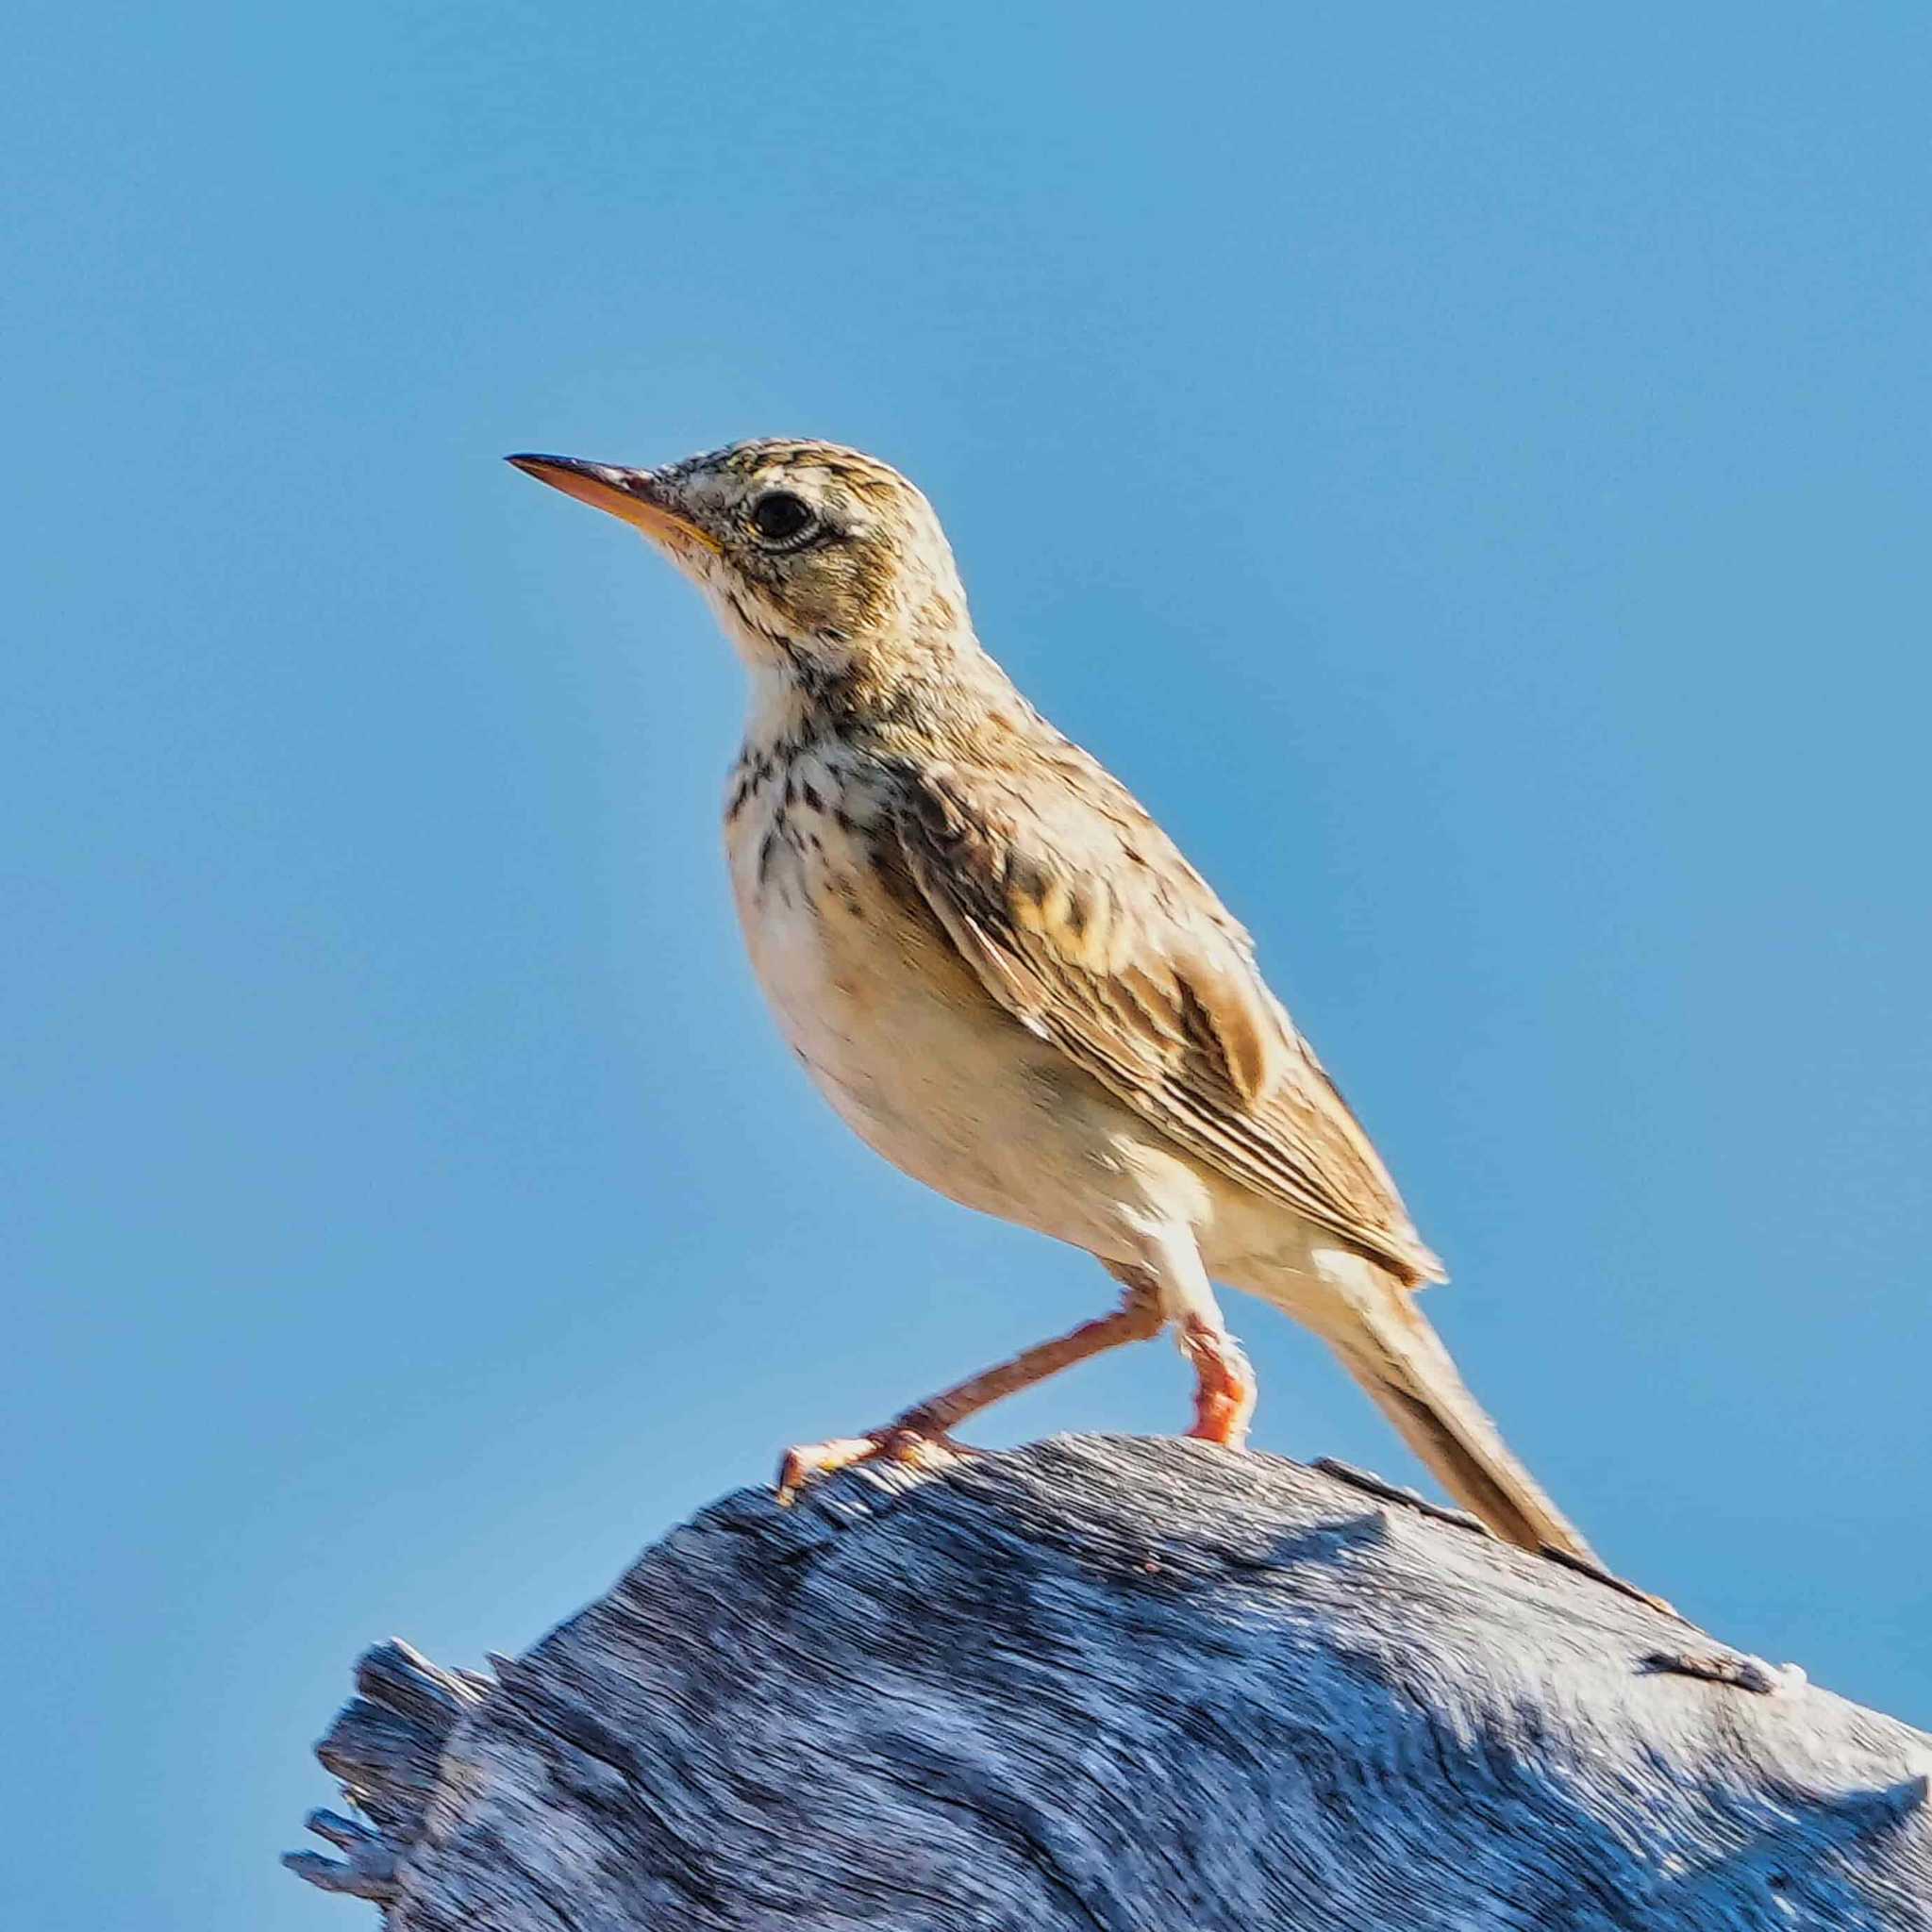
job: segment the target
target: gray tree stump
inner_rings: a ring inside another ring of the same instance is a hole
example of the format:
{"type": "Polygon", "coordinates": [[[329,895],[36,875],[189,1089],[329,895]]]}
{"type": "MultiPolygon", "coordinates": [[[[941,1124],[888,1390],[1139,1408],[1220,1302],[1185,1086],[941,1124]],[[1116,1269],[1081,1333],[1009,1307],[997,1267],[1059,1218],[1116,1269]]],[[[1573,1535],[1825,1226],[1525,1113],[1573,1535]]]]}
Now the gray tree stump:
{"type": "Polygon", "coordinates": [[[441,1672],[398,1643],[373,1651],[319,1755],[369,1823],[321,1812],[310,1823],[347,1857],[291,1856],[304,1877],[382,1904],[392,1932],[1240,1932],[1457,1928],[1932,1928],[1932,1739],[1726,1648],[1607,1581],[1500,1545],[1469,1523],[1364,1477],[1175,1441],[1059,1439],[929,1477],[858,1471],[781,1511],[763,1491],[725,1499],[646,1554],[612,1591],[491,1677],[441,1672]]]}

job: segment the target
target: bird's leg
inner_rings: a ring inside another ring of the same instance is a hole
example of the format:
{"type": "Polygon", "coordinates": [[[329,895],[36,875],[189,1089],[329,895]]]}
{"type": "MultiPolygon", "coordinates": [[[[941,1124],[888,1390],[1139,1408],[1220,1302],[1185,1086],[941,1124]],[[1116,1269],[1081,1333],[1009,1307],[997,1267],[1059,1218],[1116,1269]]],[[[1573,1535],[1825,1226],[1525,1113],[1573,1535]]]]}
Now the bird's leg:
{"type": "Polygon", "coordinates": [[[1257,1380],[1242,1348],[1226,1326],[1191,1231],[1178,1224],[1145,1228],[1145,1260],[1138,1270],[1113,1269],[1124,1281],[1138,1274],[1155,1285],[1163,1317],[1174,1324],[1178,1345],[1193,1370],[1196,1380],[1194,1418],[1189,1436],[1237,1450],[1244,1445],[1257,1395],[1257,1380]]]}
{"type": "Polygon", "coordinates": [[[777,1482],[778,1501],[788,1504],[802,1487],[816,1478],[866,1460],[888,1460],[912,1466],[937,1466],[964,1452],[946,1433],[958,1423],[1002,1399],[1095,1355],[1128,1342],[1152,1339],[1165,1324],[1157,1282],[1136,1271],[1115,1270],[1127,1291],[1120,1309],[1025,1351],[908,1410],[882,1428],[868,1435],[791,1448],[782,1460],[777,1482]]]}
{"type": "Polygon", "coordinates": [[[1195,1371],[1196,1385],[1194,1423],[1187,1434],[1231,1449],[1243,1446],[1258,1392],[1256,1378],[1241,1346],[1218,1318],[1208,1323],[1197,1315],[1188,1315],[1178,1324],[1179,1345],[1195,1371]]]}

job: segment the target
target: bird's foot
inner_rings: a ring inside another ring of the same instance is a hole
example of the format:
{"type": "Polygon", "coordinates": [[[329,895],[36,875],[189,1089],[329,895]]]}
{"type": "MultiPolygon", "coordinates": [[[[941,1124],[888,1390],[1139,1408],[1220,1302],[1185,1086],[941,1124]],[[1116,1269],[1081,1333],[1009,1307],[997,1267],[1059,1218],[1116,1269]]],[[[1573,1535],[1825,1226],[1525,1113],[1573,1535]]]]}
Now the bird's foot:
{"type": "Polygon", "coordinates": [[[792,1447],[782,1457],[776,1483],[776,1500],[781,1507],[789,1506],[805,1487],[823,1477],[866,1462],[885,1461],[914,1469],[938,1470],[977,1453],[941,1432],[896,1423],[868,1435],[792,1447]]]}
{"type": "Polygon", "coordinates": [[[1182,1325],[1181,1345],[1194,1367],[1197,1380],[1194,1421],[1187,1435],[1234,1450],[1244,1446],[1257,1394],[1257,1379],[1241,1347],[1229,1333],[1192,1317],[1182,1325]]]}

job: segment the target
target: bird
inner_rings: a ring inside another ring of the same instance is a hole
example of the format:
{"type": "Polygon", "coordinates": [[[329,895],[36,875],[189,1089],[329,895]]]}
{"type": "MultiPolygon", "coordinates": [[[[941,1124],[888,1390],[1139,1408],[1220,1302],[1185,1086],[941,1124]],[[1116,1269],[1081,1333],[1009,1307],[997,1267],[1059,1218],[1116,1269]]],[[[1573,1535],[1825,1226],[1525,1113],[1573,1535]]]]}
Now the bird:
{"type": "Polygon", "coordinates": [[[648,469],[531,453],[507,458],[522,472],[639,528],[700,591],[749,674],[746,731],[726,788],[723,827],[734,899],[754,973],[792,1053],[838,1114],[880,1156],[946,1197],[1084,1250],[1120,1285],[1118,1307],[910,1407],[879,1428],[790,1450],[779,1468],[780,1500],[830,1472],[871,1460],[939,1466],[966,1452],[951,1432],[976,1410],[1102,1351],[1172,1331],[1194,1375],[1192,1437],[1239,1451],[1255,1410],[1256,1379],[1216,1301],[1216,1281],[1273,1305],[1318,1335],[1456,1501],[1508,1543],[1596,1565],[1592,1550],[1505,1443],[1415,1300],[1444,1270],[1419,1235],[1374,1145],[1259,970],[1252,938],[1128,789],[1030,705],[978,641],[951,546],[927,497],[894,468],[857,450],[813,440],[757,439],[648,469]]]}

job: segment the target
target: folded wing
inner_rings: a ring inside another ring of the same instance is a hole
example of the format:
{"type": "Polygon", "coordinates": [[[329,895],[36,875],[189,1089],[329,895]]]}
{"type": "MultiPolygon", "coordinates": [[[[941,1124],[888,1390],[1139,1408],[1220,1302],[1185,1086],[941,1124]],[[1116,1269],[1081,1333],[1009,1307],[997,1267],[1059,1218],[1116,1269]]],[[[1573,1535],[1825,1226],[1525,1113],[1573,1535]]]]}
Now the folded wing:
{"type": "Polygon", "coordinates": [[[1411,1284],[1442,1277],[1439,1261],[1419,1240],[1385,1167],[1333,1084],[1256,969],[1250,938],[1129,793],[1075,746],[1061,741],[1022,768],[962,762],[903,772],[893,829],[908,881],[989,991],[1037,1035],[1050,1041],[1197,1160],[1255,1191],[1277,1199],[1411,1284]]]}

